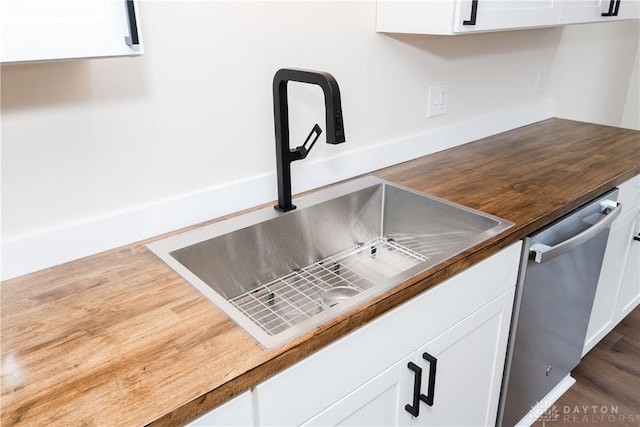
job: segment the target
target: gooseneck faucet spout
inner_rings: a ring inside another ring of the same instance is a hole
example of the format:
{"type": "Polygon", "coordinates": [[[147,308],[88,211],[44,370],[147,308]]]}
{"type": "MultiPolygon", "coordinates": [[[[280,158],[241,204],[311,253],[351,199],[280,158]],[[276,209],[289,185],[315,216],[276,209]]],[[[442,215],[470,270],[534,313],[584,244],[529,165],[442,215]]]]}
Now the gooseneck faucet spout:
{"type": "Polygon", "coordinates": [[[291,185],[291,170],[290,166],[293,161],[304,159],[308,154],[322,132],[321,128],[316,124],[303,144],[294,149],[290,148],[289,141],[288,101],[287,84],[290,81],[319,85],[324,92],[326,132],[326,142],[332,144],[338,144],[345,141],[342,114],[340,93],[338,85],[333,76],[325,72],[297,69],[281,69],[274,75],[273,86],[274,114],[278,188],[278,205],[274,206],[277,210],[284,212],[297,208],[292,204],[291,185]]]}

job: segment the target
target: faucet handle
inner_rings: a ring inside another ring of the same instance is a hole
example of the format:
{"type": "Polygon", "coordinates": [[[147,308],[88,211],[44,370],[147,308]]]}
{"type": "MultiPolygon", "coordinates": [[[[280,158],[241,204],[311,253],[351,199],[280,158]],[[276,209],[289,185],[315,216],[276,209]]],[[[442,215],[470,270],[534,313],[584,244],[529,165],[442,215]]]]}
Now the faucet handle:
{"type": "Polygon", "coordinates": [[[308,154],[323,131],[318,124],[315,124],[302,146],[297,147],[295,150],[292,150],[292,154],[295,152],[299,156],[294,160],[304,159],[308,154]],[[315,137],[307,147],[307,145],[311,139],[315,132],[315,137]]]}

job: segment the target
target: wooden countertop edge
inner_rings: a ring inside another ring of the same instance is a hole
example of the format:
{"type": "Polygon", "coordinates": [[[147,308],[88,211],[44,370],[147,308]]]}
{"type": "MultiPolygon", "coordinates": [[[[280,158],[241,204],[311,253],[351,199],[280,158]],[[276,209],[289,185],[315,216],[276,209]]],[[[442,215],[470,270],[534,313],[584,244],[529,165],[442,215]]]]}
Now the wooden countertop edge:
{"type": "Polygon", "coordinates": [[[521,239],[547,225],[602,194],[610,190],[628,180],[640,174],[640,164],[632,169],[620,174],[614,178],[573,200],[573,202],[565,204],[544,216],[523,226],[518,229],[518,235],[520,236],[517,240],[521,239]]]}
{"type": "Polygon", "coordinates": [[[212,390],[150,423],[152,427],[173,426],[186,423],[206,413],[236,396],[256,386],[260,383],[337,340],[361,326],[434,286],[496,253],[500,250],[522,239],[533,232],[563,216],[599,195],[640,174],[640,164],[638,166],[619,175],[577,198],[571,203],[565,204],[530,223],[513,227],[495,238],[468,251],[464,252],[385,293],[363,308],[356,308],[357,312],[341,316],[341,320],[259,366],[212,390]]]}

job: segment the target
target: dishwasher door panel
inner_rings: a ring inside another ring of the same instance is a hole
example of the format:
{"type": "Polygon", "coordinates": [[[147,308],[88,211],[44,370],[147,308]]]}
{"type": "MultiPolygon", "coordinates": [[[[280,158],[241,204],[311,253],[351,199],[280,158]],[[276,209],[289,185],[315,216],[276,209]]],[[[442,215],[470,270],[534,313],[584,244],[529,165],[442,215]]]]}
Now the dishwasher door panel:
{"type": "Polygon", "coordinates": [[[504,381],[502,426],[513,426],[519,421],[579,364],[607,241],[610,221],[619,214],[620,206],[613,209],[604,208],[600,202],[604,199],[615,201],[617,197],[616,189],[557,221],[539,232],[525,239],[523,247],[523,261],[519,282],[519,305],[512,327],[508,376],[504,381]],[[571,240],[578,241],[576,245],[566,245],[567,251],[551,250],[571,240]],[[536,246],[550,256],[543,259],[537,257],[536,246]],[[575,239],[586,234],[590,234],[587,239],[575,239]]]}
{"type": "Polygon", "coordinates": [[[595,238],[573,250],[541,264],[529,261],[527,266],[526,279],[527,285],[523,290],[522,300],[527,302],[521,304],[506,406],[503,425],[512,426],[531,410],[533,405],[539,401],[576,367],[579,362],[601,265],[608,233],[602,233],[595,238]],[[574,280],[566,281],[566,277],[573,277],[574,280]]]}

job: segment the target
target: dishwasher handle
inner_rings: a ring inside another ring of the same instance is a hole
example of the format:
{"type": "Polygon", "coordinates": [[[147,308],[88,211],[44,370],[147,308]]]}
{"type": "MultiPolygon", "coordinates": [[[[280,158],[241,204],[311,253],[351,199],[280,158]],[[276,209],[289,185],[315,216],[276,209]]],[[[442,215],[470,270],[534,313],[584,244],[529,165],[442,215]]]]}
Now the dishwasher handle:
{"type": "Polygon", "coordinates": [[[607,207],[604,212],[605,216],[594,224],[589,228],[574,236],[554,246],[549,246],[539,242],[535,242],[531,245],[530,250],[533,261],[539,264],[565,253],[586,242],[598,234],[604,229],[608,227],[619,215],[622,209],[622,204],[608,201],[616,206],[611,210],[607,207]]]}

